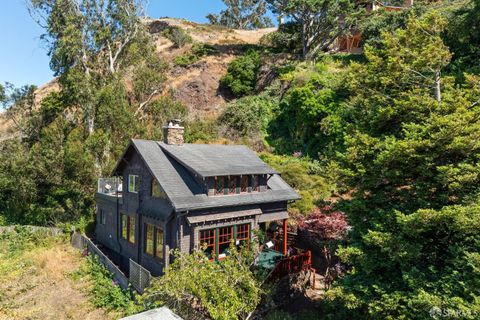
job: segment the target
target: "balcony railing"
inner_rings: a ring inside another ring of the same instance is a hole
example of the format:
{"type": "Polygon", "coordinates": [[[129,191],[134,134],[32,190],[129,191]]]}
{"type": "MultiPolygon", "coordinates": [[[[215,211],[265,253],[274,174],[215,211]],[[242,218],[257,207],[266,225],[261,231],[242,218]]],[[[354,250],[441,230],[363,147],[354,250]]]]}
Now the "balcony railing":
{"type": "Polygon", "coordinates": [[[103,194],[120,197],[122,194],[122,186],[123,186],[121,177],[110,177],[108,178],[99,178],[98,181],[98,185],[97,192],[103,194]]]}

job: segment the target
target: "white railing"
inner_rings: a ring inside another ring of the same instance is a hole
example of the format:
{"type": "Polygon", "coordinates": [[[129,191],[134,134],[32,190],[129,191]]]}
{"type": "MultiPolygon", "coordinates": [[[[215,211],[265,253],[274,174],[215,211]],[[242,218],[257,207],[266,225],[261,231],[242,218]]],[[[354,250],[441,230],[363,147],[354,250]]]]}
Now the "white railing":
{"type": "Polygon", "coordinates": [[[110,177],[108,178],[100,178],[98,179],[98,183],[97,192],[100,193],[115,196],[121,196],[122,194],[122,178],[120,177],[110,177]]]}

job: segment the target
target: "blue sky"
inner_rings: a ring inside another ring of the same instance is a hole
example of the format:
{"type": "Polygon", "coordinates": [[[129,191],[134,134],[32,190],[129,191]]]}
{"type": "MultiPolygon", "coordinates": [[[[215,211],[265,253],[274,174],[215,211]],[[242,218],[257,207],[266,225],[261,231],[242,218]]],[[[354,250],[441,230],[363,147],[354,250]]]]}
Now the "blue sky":
{"type": "MultiPolygon", "coordinates": [[[[28,84],[41,85],[52,79],[53,75],[49,67],[49,60],[45,46],[40,39],[42,30],[31,18],[26,7],[26,0],[3,0],[0,12],[0,83],[10,82],[17,86],[28,84]]],[[[223,7],[222,0],[150,0],[148,14],[152,17],[156,18],[165,16],[183,18],[198,22],[206,22],[205,16],[211,12],[219,12],[223,7]]]]}

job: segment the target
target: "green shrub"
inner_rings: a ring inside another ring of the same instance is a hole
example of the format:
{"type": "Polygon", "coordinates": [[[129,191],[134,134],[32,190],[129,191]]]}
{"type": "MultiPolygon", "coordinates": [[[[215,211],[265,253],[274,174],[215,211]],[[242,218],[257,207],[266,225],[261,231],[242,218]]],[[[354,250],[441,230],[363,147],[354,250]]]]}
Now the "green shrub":
{"type": "Polygon", "coordinates": [[[260,44],[266,47],[272,48],[279,52],[297,53],[301,53],[301,43],[300,30],[299,25],[291,22],[280,25],[278,30],[267,34],[263,36],[260,40],[260,44]]]}
{"type": "Polygon", "coordinates": [[[230,90],[235,97],[240,97],[254,93],[256,87],[258,74],[261,66],[261,56],[259,52],[251,50],[244,55],[231,62],[228,66],[227,73],[220,79],[220,85],[230,90]]]}
{"type": "Polygon", "coordinates": [[[174,63],[179,66],[184,67],[190,66],[192,64],[198,61],[203,57],[208,55],[212,55],[218,53],[218,50],[214,47],[212,45],[200,43],[195,43],[192,47],[191,51],[179,56],[174,59],[174,63]]]}
{"type": "Polygon", "coordinates": [[[136,305],[133,298],[133,292],[130,290],[123,290],[114,279],[112,273],[107,270],[104,266],[99,263],[96,257],[89,255],[85,264],[81,270],[72,276],[80,279],[86,276],[92,284],[89,294],[91,301],[95,307],[103,308],[109,311],[117,312],[123,315],[127,315],[136,313],[140,311],[141,307],[136,305]]]}
{"type": "Polygon", "coordinates": [[[266,129],[272,117],[272,110],[274,107],[275,103],[270,97],[254,96],[242,98],[234,102],[229,104],[225,110],[220,116],[218,120],[220,124],[226,126],[227,134],[231,137],[240,137],[253,138],[262,137],[265,135],[266,129]]]}
{"type": "Polygon", "coordinates": [[[192,39],[190,35],[183,29],[177,26],[171,26],[163,31],[163,35],[174,43],[175,47],[180,48],[181,48],[187,44],[192,42],[192,39]]]}

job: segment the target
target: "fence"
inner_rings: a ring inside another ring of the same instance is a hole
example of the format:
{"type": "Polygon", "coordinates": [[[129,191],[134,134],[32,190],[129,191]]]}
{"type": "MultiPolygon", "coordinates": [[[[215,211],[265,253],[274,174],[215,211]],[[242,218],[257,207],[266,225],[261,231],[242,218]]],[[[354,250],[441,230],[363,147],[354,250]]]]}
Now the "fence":
{"type": "Polygon", "coordinates": [[[71,243],[75,248],[80,249],[87,249],[89,253],[97,257],[98,261],[109,271],[113,274],[114,278],[123,289],[128,288],[129,284],[128,278],[124,274],[110,259],[110,258],[103,253],[89,238],[79,233],[74,232],[72,236],[71,243]]]}
{"type": "Polygon", "coordinates": [[[140,293],[143,293],[145,289],[146,288],[150,285],[150,281],[152,277],[149,271],[137,263],[130,259],[129,262],[129,278],[130,282],[135,289],[140,293]]]}
{"type": "MultiPolygon", "coordinates": [[[[270,273],[268,277],[269,281],[274,281],[282,278],[287,275],[295,273],[299,273],[301,271],[306,271],[311,270],[315,273],[312,267],[312,258],[311,251],[306,251],[295,255],[285,258],[278,263],[275,267],[270,273]]],[[[313,287],[315,283],[315,279],[313,279],[313,287]]]]}
{"type": "Polygon", "coordinates": [[[22,225],[14,225],[12,226],[8,226],[0,227],[0,234],[2,234],[6,232],[10,232],[22,230],[27,230],[33,233],[42,232],[46,235],[51,236],[57,236],[63,234],[63,230],[59,228],[53,227],[42,227],[38,226],[22,225]]]}

